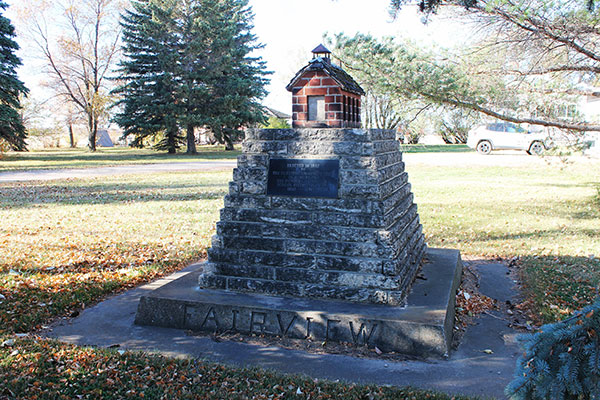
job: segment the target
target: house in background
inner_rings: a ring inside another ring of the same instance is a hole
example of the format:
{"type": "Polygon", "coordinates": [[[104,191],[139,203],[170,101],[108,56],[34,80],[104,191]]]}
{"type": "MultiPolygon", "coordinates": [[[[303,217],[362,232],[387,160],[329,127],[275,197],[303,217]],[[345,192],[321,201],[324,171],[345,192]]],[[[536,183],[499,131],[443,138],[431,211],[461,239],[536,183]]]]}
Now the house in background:
{"type": "Polygon", "coordinates": [[[99,129],[97,130],[96,139],[96,145],[99,147],[114,147],[114,143],[109,135],[108,130],[104,129],[99,129]]]}
{"type": "MultiPolygon", "coordinates": [[[[579,111],[584,117],[586,121],[600,121],[600,93],[597,95],[582,96],[577,106],[579,111]]],[[[583,141],[590,143],[590,147],[583,153],[594,156],[600,157],[600,132],[594,132],[590,131],[585,134],[583,141]]]]}
{"type": "Polygon", "coordinates": [[[263,107],[266,119],[270,119],[268,118],[273,117],[286,121],[291,127],[292,123],[292,116],[283,112],[274,109],[266,106],[263,107]]]}

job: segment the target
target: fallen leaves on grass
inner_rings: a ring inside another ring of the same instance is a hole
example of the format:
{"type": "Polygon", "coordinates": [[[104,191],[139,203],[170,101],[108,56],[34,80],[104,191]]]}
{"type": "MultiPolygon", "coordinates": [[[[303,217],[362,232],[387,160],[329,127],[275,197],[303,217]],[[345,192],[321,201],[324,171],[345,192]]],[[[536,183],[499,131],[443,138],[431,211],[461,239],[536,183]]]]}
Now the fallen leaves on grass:
{"type": "Polygon", "coordinates": [[[354,399],[467,399],[429,391],[408,388],[402,389],[379,386],[368,386],[339,383],[297,376],[283,375],[259,369],[236,369],[192,359],[178,360],[142,353],[125,351],[120,354],[116,351],[74,346],[36,337],[15,339],[11,346],[0,347],[0,397],[39,399],[45,398],[62,399],[80,398],[85,399],[109,398],[180,399],[354,399]]]}
{"type": "Polygon", "coordinates": [[[529,298],[523,304],[522,308],[527,308],[535,323],[539,325],[560,320],[572,314],[574,310],[582,308],[592,303],[598,296],[600,265],[600,260],[594,257],[544,256],[521,257],[519,261],[519,273],[522,281],[522,285],[529,298]]]}
{"type": "Polygon", "coordinates": [[[0,184],[0,317],[0,332],[25,332],[38,328],[57,316],[70,316],[110,294],[168,274],[204,257],[212,235],[225,188],[226,177],[229,173],[218,172],[205,174],[205,180],[198,180],[197,173],[157,174],[151,177],[129,176],[49,182],[0,184]]]}

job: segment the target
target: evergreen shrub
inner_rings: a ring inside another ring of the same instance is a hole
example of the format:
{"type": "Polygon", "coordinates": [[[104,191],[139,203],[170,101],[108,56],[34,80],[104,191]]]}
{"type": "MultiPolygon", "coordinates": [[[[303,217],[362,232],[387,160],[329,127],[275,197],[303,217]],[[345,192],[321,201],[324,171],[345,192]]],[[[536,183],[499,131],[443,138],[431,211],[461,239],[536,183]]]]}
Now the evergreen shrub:
{"type": "Polygon", "coordinates": [[[519,340],[525,349],[523,355],[518,359],[514,379],[505,389],[506,395],[513,399],[600,399],[600,344],[599,340],[600,328],[600,300],[593,304],[575,313],[570,317],[557,323],[544,325],[539,332],[534,334],[520,335],[519,340]]]}

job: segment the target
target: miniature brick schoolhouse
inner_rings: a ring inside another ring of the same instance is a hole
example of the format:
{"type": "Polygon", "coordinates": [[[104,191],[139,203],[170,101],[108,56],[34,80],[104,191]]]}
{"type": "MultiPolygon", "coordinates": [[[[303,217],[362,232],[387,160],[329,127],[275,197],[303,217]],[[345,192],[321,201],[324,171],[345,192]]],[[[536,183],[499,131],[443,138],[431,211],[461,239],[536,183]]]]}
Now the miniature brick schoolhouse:
{"type": "Polygon", "coordinates": [[[298,72],[285,88],[292,93],[293,101],[292,112],[293,110],[292,124],[293,128],[319,128],[323,127],[336,128],[359,128],[361,124],[360,117],[361,111],[361,95],[366,94],[354,79],[339,66],[332,63],[330,57],[331,52],[321,44],[312,50],[313,58],[307,65],[298,72]]]}

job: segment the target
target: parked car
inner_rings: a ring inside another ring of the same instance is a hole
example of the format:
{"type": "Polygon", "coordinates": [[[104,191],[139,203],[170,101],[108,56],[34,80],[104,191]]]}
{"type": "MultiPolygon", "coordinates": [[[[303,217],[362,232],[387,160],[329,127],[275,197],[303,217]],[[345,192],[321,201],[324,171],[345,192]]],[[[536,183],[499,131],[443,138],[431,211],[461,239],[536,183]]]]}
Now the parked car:
{"type": "Polygon", "coordinates": [[[530,154],[540,154],[547,149],[548,136],[545,131],[529,131],[515,124],[506,122],[498,122],[480,126],[471,130],[468,136],[467,145],[482,154],[488,154],[493,150],[503,150],[507,149],[514,150],[523,150],[530,154]]]}

